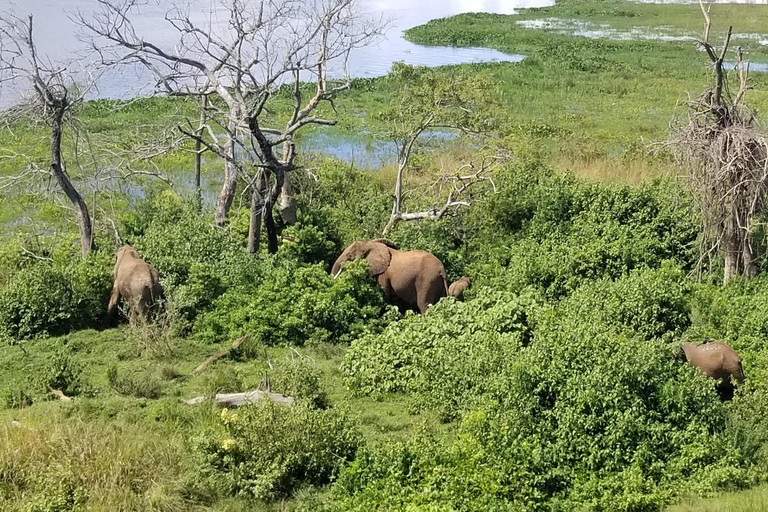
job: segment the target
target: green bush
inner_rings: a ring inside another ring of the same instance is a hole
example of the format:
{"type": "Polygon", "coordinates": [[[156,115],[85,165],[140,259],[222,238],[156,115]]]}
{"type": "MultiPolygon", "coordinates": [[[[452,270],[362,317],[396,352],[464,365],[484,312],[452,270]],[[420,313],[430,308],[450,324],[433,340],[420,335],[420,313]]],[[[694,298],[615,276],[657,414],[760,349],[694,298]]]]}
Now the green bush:
{"type": "Polygon", "coordinates": [[[321,386],[321,371],[306,357],[294,356],[277,363],[275,369],[271,374],[271,382],[272,390],[305,402],[315,408],[326,408],[327,404],[327,397],[321,386]]]}
{"type": "Polygon", "coordinates": [[[204,460],[200,469],[204,477],[214,482],[214,486],[231,495],[247,495],[262,499],[270,500],[287,497],[299,486],[305,484],[322,485],[332,481],[347,461],[353,458],[361,441],[349,418],[335,409],[315,409],[300,405],[288,408],[265,399],[262,403],[240,407],[236,411],[222,410],[219,429],[207,433],[198,443],[198,452],[204,460]]]}
{"type": "Polygon", "coordinates": [[[369,334],[354,341],[345,356],[341,367],[347,385],[356,393],[376,396],[387,392],[404,392],[413,394],[413,404],[416,408],[437,410],[446,420],[452,418],[486,391],[490,380],[529,339],[532,331],[530,315],[537,309],[536,295],[529,293],[518,296],[505,292],[497,292],[485,288],[477,290],[472,300],[458,302],[450,297],[431,307],[425,315],[410,314],[400,321],[391,323],[380,333],[369,334]]]}
{"type": "Polygon", "coordinates": [[[569,174],[557,174],[534,158],[519,161],[498,175],[498,193],[490,195],[473,210],[474,222],[482,234],[469,273],[497,287],[517,291],[529,285],[540,287],[551,298],[557,298],[570,293],[581,285],[592,280],[606,278],[616,279],[636,268],[657,268],[665,261],[671,261],[689,271],[695,263],[695,242],[698,231],[689,199],[679,191],[674,181],[657,180],[638,187],[600,185],[577,179],[569,174]]]}
{"type": "Polygon", "coordinates": [[[674,498],[682,487],[691,492],[706,492],[724,485],[737,486],[751,482],[754,476],[742,453],[726,430],[726,409],[718,399],[710,382],[691,368],[674,361],[666,344],[658,341],[641,341],[610,333],[604,326],[550,314],[536,330],[533,342],[497,368],[484,387],[484,396],[477,397],[475,409],[463,414],[457,439],[443,444],[419,441],[362,456],[342,475],[334,490],[346,510],[363,510],[380,502],[404,509],[422,504],[453,510],[570,510],[574,509],[652,511],[674,498]]]}
{"type": "Polygon", "coordinates": [[[347,341],[370,329],[376,329],[380,322],[380,314],[384,306],[382,294],[368,272],[367,264],[363,261],[357,263],[335,280],[319,264],[311,266],[297,266],[292,262],[276,259],[271,259],[263,263],[264,281],[252,288],[233,288],[216,300],[212,311],[198,318],[194,330],[201,338],[211,341],[233,340],[249,332],[267,345],[301,345],[307,342],[347,341]]]}
{"type": "Polygon", "coordinates": [[[40,264],[19,271],[0,292],[0,328],[4,336],[14,339],[22,339],[59,334],[67,331],[75,315],[73,300],[74,292],[70,283],[61,271],[44,264],[40,264]]]}

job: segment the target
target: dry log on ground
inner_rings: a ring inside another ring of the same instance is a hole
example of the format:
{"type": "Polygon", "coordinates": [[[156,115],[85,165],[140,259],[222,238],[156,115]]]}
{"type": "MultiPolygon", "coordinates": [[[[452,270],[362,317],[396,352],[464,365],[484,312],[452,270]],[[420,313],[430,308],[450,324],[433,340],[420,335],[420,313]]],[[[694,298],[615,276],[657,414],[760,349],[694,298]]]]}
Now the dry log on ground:
{"type": "MultiPolygon", "coordinates": [[[[269,399],[281,405],[292,406],[294,402],[293,398],[281,394],[258,390],[254,390],[247,392],[224,394],[217,394],[212,398],[216,402],[226,406],[236,407],[247,404],[251,404],[264,399],[269,399]]],[[[187,400],[182,401],[186,404],[191,405],[196,405],[201,403],[209,398],[204,396],[200,396],[187,400]]]]}
{"type": "Polygon", "coordinates": [[[214,355],[210,357],[193,370],[192,373],[197,373],[201,371],[211,363],[216,360],[227,355],[234,349],[238,348],[245,340],[248,336],[248,333],[233,342],[232,347],[220,353],[214,355]]]}

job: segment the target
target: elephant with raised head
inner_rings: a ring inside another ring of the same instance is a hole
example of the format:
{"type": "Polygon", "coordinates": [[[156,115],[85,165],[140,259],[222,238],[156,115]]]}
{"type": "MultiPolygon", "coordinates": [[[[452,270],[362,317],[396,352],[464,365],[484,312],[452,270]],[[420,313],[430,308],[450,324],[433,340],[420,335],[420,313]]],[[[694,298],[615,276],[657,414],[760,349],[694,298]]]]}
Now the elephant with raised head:
{"type": "Polygon", "coordinates": [[[377,239],[369,241],[357,241],[348,246],[335,262],[332,268],[332,275],[336,278],[341,271],[343,263],[363,257],[368,261],[371,275],[375,277],[386,301],[390,303],[400,302],[407,307],[415,307],[423,314],[429,305],[435,304],[442,297],[447,295],[446,273],[442,263],[433,255],[422,250],[400,251],[394,243],[385,239],[377,239]]]}
{"type": "Polygon", "coordinates": [[[108,307],[106,320],[108,324],[114,319],[119,301],[122,298],[131,303],[132,307],[131,313],[132,317],[136,314],[147,315],[163,297],[163,292],[159,282],[159,277],[156,269],[142,259],[134,248],[130,246],[123,246],[117,250],[114,271],[114,283],[108,307]]]}
{"type": "Polygon", "coordinates": [[[467,276],[463,276],[458,280],[451,284],[448,289],[448,296],[454,297],[459,300],[463,300],[463,292],[471,287],[471,279],[467,276]]]}
{"type": "Polygon", "coordinates": [[[722,399],[729,399],[733,398],[734,382],[741,384],[744,379],[741,359],[734,349],[725,343],[713,341],[706,341],[701,344],[685,342],[680,345],[682,359],[702,371],[705,375],[719,381],[717,388],[722,399]]]}

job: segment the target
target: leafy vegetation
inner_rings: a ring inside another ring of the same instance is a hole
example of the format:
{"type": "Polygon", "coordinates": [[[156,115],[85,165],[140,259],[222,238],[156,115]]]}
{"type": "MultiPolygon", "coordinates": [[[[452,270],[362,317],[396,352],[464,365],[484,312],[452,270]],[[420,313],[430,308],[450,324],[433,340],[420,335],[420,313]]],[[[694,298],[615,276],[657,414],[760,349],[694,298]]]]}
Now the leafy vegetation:
{"type": "MultiPolygon", "coordinates": [[[[60,216],[29,195],[1,212],[10,219],[34,209],[45,226],[7,226],[0,253],[0,504],[8,511],[121,510],[203,511],[350,510],[595,510],[751,510],[764,505],[764,487],[733,493],[768,481],[768,349],[765,247],[758,243],[760,276],[720,286],[722,263],[713,257],[713,274],[697,279],[699,220],[688,193],[674,178],[654,175],[671,165],[665,154],[646,155],[641,137],[662,139],[676,100],[702,84],[706,73],[688,42],[592,40],[516,22],[568,18],[624,29],[658,23],[680,30],[697,30],[686,16],[699,7],[567,1],[513,18],[476,14],[433,22],[409,32],[409,38],[423,42],[482,45],[530,54],[522,63],[467,66],[459,73],[466,80],[497,84],[503,107],[491,142],[512,155],[505,165],[472,191],[471,206],[439,221],[398,223],[388,235],[402,250],[425,249],[443,261],[450,282],[466,274],[474,281],[463,302],[444,297],[423,315],[401,314],[386,304],[364,261],[355,262],[335,280],[327,271],[346,243],[378,237],[392,214],[392,168],[368,172],[324,156],[297,153],[304,167],[291,173],[300,212],[294,226],[277,225],[282,240],[277,255],[249,255],[243,250],[250,208],[236,202],[225,228],[214,227],[211,202],[188,199],[141,177],[140,192],[96,194],[103,211],[97,222],[96,249],[84,260],[60,216]],[[167,300],[157,321],[102,328],[111,283],[116,231],[159,271],[167,300]],[[673,356],[676,342],[722,339],[740,352],[747,380],[730,402],[720,402],[713,382],[673,356]],[[295,407],[265,402],[229,410],[210,402],[187,406],[181,400],[258,389],[294,397],[295,407]],[[609,161],[626,176],[597,175],[587,171],[609,161]],[[693,500],[729,490],[715,500],[693,500]]],[[[342,131],[382,131],[383,114],[397,118],[394,94],[413,70],[403,65],[398,72],[377,80],[356,80],[354,95],[338,102],[342,131]]],[[[85,102],[82,122],[99,136],[122,136],[148,117],[168,119],[190,114],[189,104],[153,97],[129,102],[85,102]]],[[[422,191],[478,148],[471,137],[418,148],[407,178],[422,191]]],[[[15,150],[35,139],[35,126],[22,126],[0,133],[0,141],[15,150]]],[[[157,166],[181,173],[191,162],[185,152],[171,152],[157,166]]],[[[430,208],[433,198],[413,192],[408,207],[430,208]]],[[[756,31],[765,14],[751,12],[744,29],[756,31]]],[[[752,6],[727,6],[722,12],[741,15],[752,6]]],[[[221,161],[204,165],[212,178],[221,161]]],[[[767,100],[764,90],[754,95],[758,107],[767,100]]],[[[754,56],[765,51],[745,41],[754,56]]]]}

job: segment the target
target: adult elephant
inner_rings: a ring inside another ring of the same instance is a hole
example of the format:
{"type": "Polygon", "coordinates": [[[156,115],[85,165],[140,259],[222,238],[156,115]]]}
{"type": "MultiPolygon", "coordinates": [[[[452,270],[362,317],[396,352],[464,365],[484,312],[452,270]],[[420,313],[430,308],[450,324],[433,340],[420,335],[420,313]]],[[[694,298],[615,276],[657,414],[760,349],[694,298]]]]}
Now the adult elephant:
{"type": "Polygon", "coordinates": [[[700,370],[709,377],[718,380],[718,392],[723,399],[732,399],[734,390],[734,382],[739,383],[743,382],[744,378],[741,359],[734,349],[725,343],[719,342],[706,341],[702,344],[686,342],[681,344],[682,359],[700,370]]]}
{"type": "Polygon", "coordinates": [[[147,315],[163,296],[163,292],[159,282],[158,271],[152,266],[144,261],[132,246],[123,246],[117,250],[114,271],[114,282],[107,312],[107,323],[111,322],[115,316],[121,297],[130,303],[132,307],[131,314],[132,319],[136,314],[147,315]]]}
{"type": "Polygon", "coordinates": [[[377,239],[369,241],[356,241],[346,248],[332,266],[332,275],[336,278],[341,271],[344,263],[363,257],[368,261],[371,275],[375,277],[386,301],[391,303],[399,301],[409,307],[415,307],[423,314],[429,305],[435,304],[440,298],[447,295],[446,273],[442,263],[433,255],[422,250],[400,251],[394,243],[385,239],[377,239]]]}

